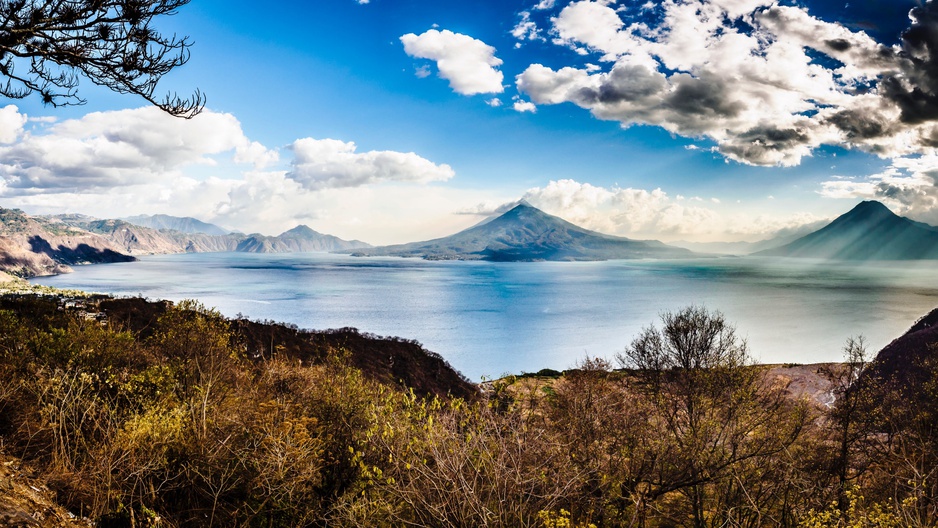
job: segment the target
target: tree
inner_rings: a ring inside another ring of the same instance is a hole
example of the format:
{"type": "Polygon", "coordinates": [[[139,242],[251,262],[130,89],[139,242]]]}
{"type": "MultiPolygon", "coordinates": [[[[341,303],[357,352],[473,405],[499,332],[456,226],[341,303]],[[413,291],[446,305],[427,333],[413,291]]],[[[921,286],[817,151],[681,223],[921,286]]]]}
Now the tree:
{"type": "Polygon", "coordinates": [[[154,94],[158,81],[167,73],[189,61],[189,37],[164,36],[152,27],[154,19],[173,14],[190,0],[0,0],[0,74],[7,82],[0,81],[0,95],[18,100],[37,92],[47,105],[60,106],[82,104],[86,101],[78,95],[79,73],[95,83],[122,94],[135,94],[174,116],[189,118],[199,113],[204,106],[205,98],[197,89],[191,99],[184,99],[175,94],[159,99],[154,94]]]}
{"type": "Polygon", "coordinates": [[[649,502],[676,491],[685,498],[691,512],[675,512],[670,518],[689,518],[694,528],[703,528],[708,525],[749,525],[762,516],[766,506],[740,497],[737,502],[746,508],[726,509],[715,505],[715,486],[732,478],[736,480],[737,493],[747,497],[750,484],[739,478],[738,469],[742,463],[754,463],[767,467],[773,464],[771,458],[797,441],[805,421],[804,409],[787,401],[780,387],[770,384],[761,368],[752,365],[745,342],[736,337],[734,327],[726,322],[723,314],[693,306],[661,315],[663,328],[647,327],[618,358],[623,367],[631,369],[638,382],[639,390],[654,408],[654,418],[648,422],[659,442],[651,454],[654,467],[641,484],[649,502]]]}
{"type": "Polygon", "coordinates": [[[849,505],[847,493],[850,489],[849,482],[857,476],[851,473],[858,470],[852,463],[851,454],[855,444],[866,437],[868,432],[864,426],[864,420],[868,415],[872,403],[870,399],[871,388],[869,383],[857,383],[868,365],[865,337],[861,336],[847,338],[844,348],[844,363],[829,365],[823,371],[831,383],[831,394],[835,399],[828,412],[837,445],[837,453],[834,463],[834,471],[838,478],[838,504],[841,512],[846,515],[849,505]]]}

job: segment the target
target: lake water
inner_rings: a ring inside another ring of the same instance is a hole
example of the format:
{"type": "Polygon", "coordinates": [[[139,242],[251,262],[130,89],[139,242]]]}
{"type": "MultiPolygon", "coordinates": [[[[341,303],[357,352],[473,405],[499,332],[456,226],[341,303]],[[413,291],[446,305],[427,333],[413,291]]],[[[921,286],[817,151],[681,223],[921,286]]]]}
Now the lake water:
{"type": "Polygon", "coordinates": [[[536,263],[442,262],[395,258],[361,258],[328,254],[276,254],[208,253],[143,257],[139,262],[78,267],[72,274],[34,279],[34,283],[121,295],[137,295],[155,299],[195,299],[228,315],[289,322],[312,330],[352,326],[366,332],[416,339],[474,380],[504,374],[570,368],[587,356],[614,358],[644,326],[657,322],[659,313],[695,304],[723,312],[748,342],[751,353],[758,361],[807,363],[839,360],[845,339],[862,333],[873,353],[909,328],[913,323],[938,305],[938,263],[882,263],[863,267],[788,259],[734,258],[665,261],[550,262],[536,263]]]}

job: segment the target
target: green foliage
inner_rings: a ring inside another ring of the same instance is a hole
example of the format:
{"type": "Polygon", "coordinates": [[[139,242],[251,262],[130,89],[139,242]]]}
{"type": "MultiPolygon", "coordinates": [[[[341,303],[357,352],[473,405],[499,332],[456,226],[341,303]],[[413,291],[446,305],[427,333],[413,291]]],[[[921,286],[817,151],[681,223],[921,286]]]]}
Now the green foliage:
{"type": "Polygon", "coordinates": [[[596,524],[575,524],[571,519],[571,513],[563,509],[558,512],[548,511],[542,511],[538,512],[538,519],[541,521],[543,528],[596,528],[596,524]]]}
{"type": "Polygon", "coordinates": [[[899,504],[895,505],[886,505],[879,503],[869,503],[857,488],[845,492],[848,504],[846,510],[842,510],[836,502],[831,504],[829,508],[820,512],[810,511],[806,517],[799,523],[799,528],[901,528],[917,525],[912,523],[914,517],[909,515],[917,501],[915,497],[908,497],[899,504]]]}

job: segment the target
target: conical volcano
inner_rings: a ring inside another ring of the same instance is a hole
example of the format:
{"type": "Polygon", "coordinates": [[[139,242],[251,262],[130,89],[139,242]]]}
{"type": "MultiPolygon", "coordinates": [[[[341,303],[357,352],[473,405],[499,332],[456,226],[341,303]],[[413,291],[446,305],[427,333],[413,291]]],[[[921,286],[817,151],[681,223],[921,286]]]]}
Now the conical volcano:
{"type": "Polygon", "coordinates": [[[938,228],[896,215],[883,204],[876,201],[864,201],[823,228],[783,246],[755,253],[759,256],[777,256],[842,260],[903,260],[938,259],[938,228]]]}
{"type": "Polygon", "coordinates": [[[432,260],[551,261],[595,260],[650,258],[675,258],[690,257],[694,255],[691,251],[666,245],[657,241],[642,241],[607,235],[585,229],[522,202],[503,214],[448,237],[428,241],[358,250],[353,254],[363,256],[388,256],[419,257],[432,260]]]}

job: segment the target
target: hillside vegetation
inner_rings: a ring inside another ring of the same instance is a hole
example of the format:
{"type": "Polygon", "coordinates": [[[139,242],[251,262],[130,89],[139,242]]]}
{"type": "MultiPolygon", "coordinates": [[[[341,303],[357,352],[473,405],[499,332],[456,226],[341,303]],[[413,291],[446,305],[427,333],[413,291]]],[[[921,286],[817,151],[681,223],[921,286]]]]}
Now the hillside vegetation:
{"type": "Polygon", "coordinates": [[[4,298],[0,310],[0,437],[5,455],[21,458],[71,511],[105,526],[444,526],[556,527],[617,526],[759,527],[763,526],[846,527],[934,526],[938,518],[936,485],[938,368],[927,352],[915,361],[921,374],[912,390],[903,379],[865,376],[862,340],[849,341],[847,363],[825,367],[837,404],[829,408],[792,397],[786,380],[750,363],[747,350],[721,315],[695,307],[664,315],[660,327],[647,327],[619,357],[620,370],[601,360],[588,360],[572,371],[494,381],[483,394],[450,370],[440,359],[405,341],[379,339],[354,332],[312,333],[278,325],[226,319],[196,303],[151,303],[138,299],[55,300],[28,296],[4,298]],[[924,405],[903,404],[906,390],[916,391],[924,405]]]}

